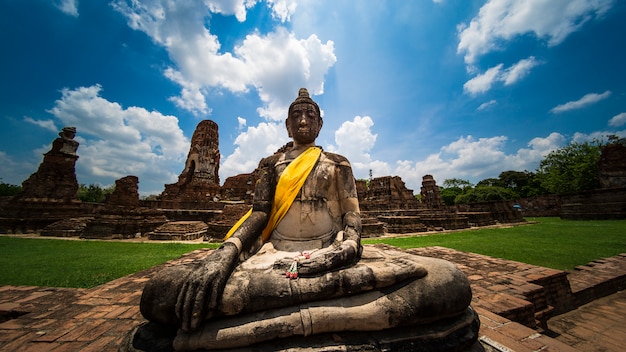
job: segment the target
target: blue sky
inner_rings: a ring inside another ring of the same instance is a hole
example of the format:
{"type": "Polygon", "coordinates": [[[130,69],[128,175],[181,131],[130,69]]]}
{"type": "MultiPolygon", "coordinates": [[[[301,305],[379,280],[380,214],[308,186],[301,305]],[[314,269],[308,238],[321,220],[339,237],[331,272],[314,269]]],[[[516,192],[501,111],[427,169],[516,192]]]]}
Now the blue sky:
{"type": "Polygon", "coordinates": [[[440,185],[447,178],[462,178],[474,183],[509,170],[534,171],[546,154],[573,141],[584,141],[612,134],[626,137],[626,2],[614,0],[505,0],[495,1],[441,0],[348,1],[338,0],[205,0],[201,1],[137,0],[90,1],[72,0],[8,0],[0,3],[0,37],[4,54],[0,58],[0,120],[0,181],[18,185],[35,171],[62,126],[76,126],[79,145],[76,170],[79,183],[108,186],[126,175],[138,176],[141,195],[158,194],[182,172],[193,130],[203,118],[219,123],[222,184],[227,177],[253,171],[261,158],[272,153],[289,140],[284,125],[287,108],[300,87],[307,87],[323,111],[324,125],[317,144],[350,158],[356,178],[399,176],[418,194],[423,175],[432,174],[440,185]]]}

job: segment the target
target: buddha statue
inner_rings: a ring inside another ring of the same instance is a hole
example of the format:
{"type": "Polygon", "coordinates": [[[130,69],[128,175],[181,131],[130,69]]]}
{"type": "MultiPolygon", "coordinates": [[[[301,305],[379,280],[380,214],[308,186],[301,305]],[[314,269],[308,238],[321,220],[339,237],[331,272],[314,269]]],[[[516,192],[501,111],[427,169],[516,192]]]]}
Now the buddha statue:
{"type": "Polygon", "coordinates": [[[314,339],[316,347],[336,344],[367,345],[373,338],[379,346],[393,335],[393,345],[405,348],[414,343],[431,344],[436,351],[459,351],[468,346],[475,346],[479,323],[476,315],[470,307],[471,291],[467,278],[455,265],[444,260],[417,256],[389,246],[361,244],[361,221],[354,176],[349,161],[343,156],[321,150],[315,143],[323,123],[319,107],[303,87],[289,109],[285,125],[294,146],[264,159],[258,164],[261,175],[255,189],[252,208],[229,232],[223,244],[202,260],[163,268],[146,283],[139,308],[149,322],[143,329],[171,329],[171,347],[176,350],[205,350],[241,348],[267,350],[281,350],[275,343],[300,349],[314,339]]]}

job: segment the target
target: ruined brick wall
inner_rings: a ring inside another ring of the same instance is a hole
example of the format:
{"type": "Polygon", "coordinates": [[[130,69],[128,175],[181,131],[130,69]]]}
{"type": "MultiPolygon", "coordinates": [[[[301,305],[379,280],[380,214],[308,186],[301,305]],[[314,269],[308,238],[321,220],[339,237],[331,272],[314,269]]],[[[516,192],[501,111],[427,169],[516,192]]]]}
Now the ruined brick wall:
{"type": "Polygon", "coordinates": [[[363,198],[359,198],[362,210],[381,209],[413,209],[419,207],[419,202],[415,197],[412,190],[406,188],[405,184],[399,176],[386,176],[382,177],[374,178],[369,182],[369,187],[363,198]]]}
{"type": "Polygon", "coordinates": [[[252,172],[254,173],[241,174],[227,178],[222,187],[221,190],[222,199],[237,201],[242,200],[246,202],[251,202],[254,194],[254,190],[258,179],[257,172],[252,172]]]}
{"type": "Polygon", "coordinates": [[[517,204],[520,205],[523,216],[528,217],[557,217],[560,215],[561,207],[561,197],[557,195],[547,195],[545,196],[540,196],[525,198],[517,200],[517,204]]]}
{"type": "Polygon", "coordinates": [[[575,220],[598,220],[621,219],[626,219],[626,188],[611,188],[566,195],[561,196],[561,208],[560,217],[564,219],[575,220]]]}
{"type": "Polygon", "coordinates": [[[601,188],[605,189],[608,188],[622,188],[626,187],[626,146],[618,143],[614,143],[608,145],[603,148],[598,165],[598,177],[600,182],[601,188]]]}
{"type": "Polygon", "coordinates": [[[139,198],[138,185],[139,181],[137,176],[127,176],[122,178],[115,181],[115,189],[108,199],[107,204],[112,205],[132,207],[139,207],[139,198]]]}

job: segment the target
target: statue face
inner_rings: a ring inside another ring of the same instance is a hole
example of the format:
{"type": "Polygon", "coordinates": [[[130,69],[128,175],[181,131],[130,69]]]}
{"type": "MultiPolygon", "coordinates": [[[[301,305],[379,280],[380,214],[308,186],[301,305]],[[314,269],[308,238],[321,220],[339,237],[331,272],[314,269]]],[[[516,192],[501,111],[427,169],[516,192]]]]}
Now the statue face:
{"type": "Polygon", "coordinates": [[[312,104],[308,104],[307,103],[294,105],[292,110],[286,121],[287,129],[290,137],[292,137],[294,141],[299,144],[306,144],[313,143],[317,137],[322,127],[322,121],[315,108],[312,104]]]}

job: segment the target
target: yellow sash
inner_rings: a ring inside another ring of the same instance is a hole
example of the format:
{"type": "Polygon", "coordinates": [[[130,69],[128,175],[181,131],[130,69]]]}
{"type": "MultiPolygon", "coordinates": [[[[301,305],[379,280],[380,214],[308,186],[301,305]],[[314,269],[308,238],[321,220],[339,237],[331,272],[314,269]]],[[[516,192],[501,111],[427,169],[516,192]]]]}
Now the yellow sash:
{"type": "MultiPolygon", "coordinates": [[[[276,226],[283,218],[290,207],[308,176],[312,170],[321,153],[321,148],[315,147],[311,147],[302,153],[287,166],[281,175],[277,184],[269,221],[262,233],[262,237],[264,242],[268,240],[276,226]]],[[[228,239],[250,215],[253,212],[251,208],[229,231],[223,240],[228,239]]]]}

